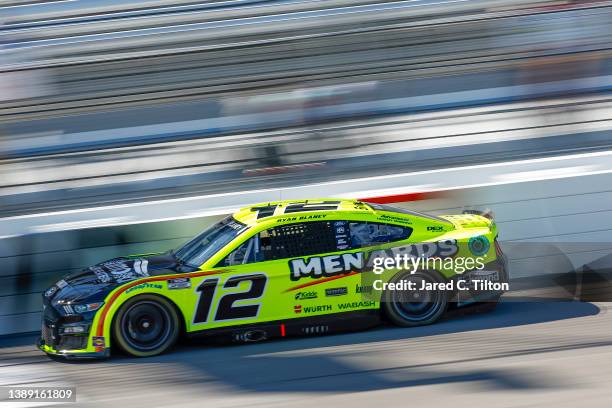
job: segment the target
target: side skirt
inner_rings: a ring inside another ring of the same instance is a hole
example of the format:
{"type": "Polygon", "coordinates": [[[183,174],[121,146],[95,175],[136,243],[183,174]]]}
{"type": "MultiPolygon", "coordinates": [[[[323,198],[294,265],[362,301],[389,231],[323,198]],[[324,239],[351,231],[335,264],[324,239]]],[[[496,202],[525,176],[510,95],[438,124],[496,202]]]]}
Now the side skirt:
{"type": "Polygon", "coordinates": [[[369,309],[356,311],[338,313],[318,316],[297,318],[235,326],[211,329],[187,333],[187,337],[191,338],[210,337],[215,337],[238,343],[255,342],[274,338],[287,337],[308,336],[365,330],[379,325],[381,321],[381,314],[379,309],[369,309]]]}

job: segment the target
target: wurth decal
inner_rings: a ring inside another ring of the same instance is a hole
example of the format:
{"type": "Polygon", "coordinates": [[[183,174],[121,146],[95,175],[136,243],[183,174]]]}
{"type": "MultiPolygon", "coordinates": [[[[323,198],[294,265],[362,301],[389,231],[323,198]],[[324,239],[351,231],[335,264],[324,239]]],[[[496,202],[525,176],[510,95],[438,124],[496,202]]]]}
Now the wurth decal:
{"type": "Polygon", "coordinates": [[[302,305],[295,305],[294,308],[294,313],[298,314],[303,313],[307,314],[311,313],[330,312],[333,310],[332,305],[328,305],[308,306],[302,307],[302,305]]]}

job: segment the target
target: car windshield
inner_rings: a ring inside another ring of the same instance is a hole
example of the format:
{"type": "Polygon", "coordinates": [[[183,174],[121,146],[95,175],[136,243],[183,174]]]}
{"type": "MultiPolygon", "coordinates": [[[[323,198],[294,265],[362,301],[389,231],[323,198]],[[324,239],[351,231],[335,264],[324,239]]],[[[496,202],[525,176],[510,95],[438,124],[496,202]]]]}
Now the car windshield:
{"type": "Polygon", "coordinates": [[[175,251],[175,255],[183,264],[193,267],[199,267],[221,249],[241,233],[247,229],[246,225],[237,221],[230,216],[209,227],[200,234],[175,251]]]}

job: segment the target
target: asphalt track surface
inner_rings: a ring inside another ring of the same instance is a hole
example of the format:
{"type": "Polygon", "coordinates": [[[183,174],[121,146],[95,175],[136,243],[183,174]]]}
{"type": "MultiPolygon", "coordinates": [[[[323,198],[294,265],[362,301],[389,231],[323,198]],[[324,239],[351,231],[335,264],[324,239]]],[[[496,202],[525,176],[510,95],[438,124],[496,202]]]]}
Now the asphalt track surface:
{"type": "MultiPolygon", "coordinates": [[[[243,345],[224,346],[195,342],[184,343],[166,355],[144,359],[116,356],[107,361],[89,362],[52,361],[32,346],[33,336],[0,340],[0,385],[24,385],[63,384],[76,386],[78,402],[67,406],[110,406],[118,403],[133,407],[229,407],[340,406],[363,407],[427,406],[564,407],[609,407],[612,400],[612,389],[609,385],[612,356],[612,317],[608,312],[609,304],[572,302],[506,302],[490,313],[472,313],[455,316],[431,326],[410,329],[383,327],[363,332],[321,337],[288,339],[243,345]]],[[[5,403],[9,407],[38,406],[32,403],[5,403]]]]}

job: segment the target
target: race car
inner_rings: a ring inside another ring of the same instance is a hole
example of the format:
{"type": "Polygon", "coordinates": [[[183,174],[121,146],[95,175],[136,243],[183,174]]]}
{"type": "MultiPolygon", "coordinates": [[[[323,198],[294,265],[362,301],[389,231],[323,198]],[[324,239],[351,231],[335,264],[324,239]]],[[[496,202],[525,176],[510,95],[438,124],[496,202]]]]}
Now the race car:
{"type": "Polygon", "coordinates": [[[315,335],[370,328],[385,320],[400,326],[418,326],[432,323],[441,318],[449,307],[459,307],[476,302],[496,302],[506,289],[508,279],[503,255],[497,241],[497,228],[492,218],[473,211],[459,215],[433,216],[384,205],[351,200],[318,199],[271,202],[245,208],[217,222],[183,245],[165,253],[127,256],[106,261],[65,277],[44,291],[42,331],[38,346],[44,353],[72,358],[109,357],[111,349],[140,357],[157,355],[171,348],[180,336],[216,336],[232,342],[251,342],[280,337],[315,335]]]}

